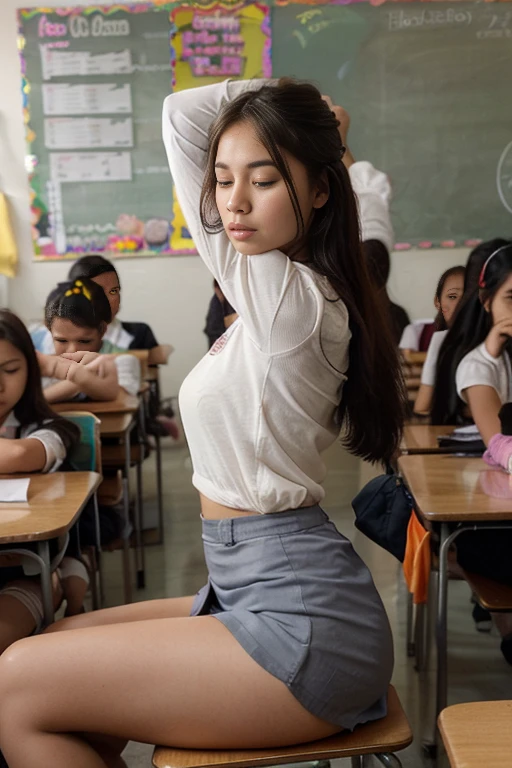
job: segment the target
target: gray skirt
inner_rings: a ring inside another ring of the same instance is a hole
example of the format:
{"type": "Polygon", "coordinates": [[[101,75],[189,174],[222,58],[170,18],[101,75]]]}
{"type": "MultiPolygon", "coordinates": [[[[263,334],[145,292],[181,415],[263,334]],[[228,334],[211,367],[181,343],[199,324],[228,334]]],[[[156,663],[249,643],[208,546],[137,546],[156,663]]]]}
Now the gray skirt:
{"type": "Polygon", "coordinates": [[[267,671],[285,683],[301,704],[314,715],[343,729],[352,729],[358,724],[383,717],[386,713],[386,695],[393,668],[393,645],[389,622],[369,571],[346,538],[341,535],[319,506],[284,512],[219,520],[203,520],[203,541],[210,582],[196,594],[191,615],[212,615],[226,626],[249,655],[267,671]]]}

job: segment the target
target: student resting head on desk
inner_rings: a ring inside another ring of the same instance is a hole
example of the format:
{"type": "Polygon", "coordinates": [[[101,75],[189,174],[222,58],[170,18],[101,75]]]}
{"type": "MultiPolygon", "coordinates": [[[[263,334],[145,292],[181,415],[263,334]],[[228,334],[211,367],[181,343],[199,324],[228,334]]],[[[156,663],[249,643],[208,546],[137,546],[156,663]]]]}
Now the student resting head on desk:
{"type": "MultiPolygon", "coordinates": [[[[20,320],[8,310],[0,310],[0,474],[52,472],[64,466],[69,452],[79,440],[78,428],[53,412],[44,397],[41,388],[41,376],[35,352],[28,331],[20,320]]],[[[40,577],[32,559],[0,554],[0,654],[16,640],[29,635],[41,627],[43,612],[40,577]]],[[[68,601],[68,614],[79,612],[88,583],[87,570],[81,561],[76,530],[72,530],[66,554],[59,567],[60,584],[56,583],[55,598],[57,602],[63,593],[68,601]]],[[[50,542],[50,553],[55,556],[59,550],[57,542],[50,542]]],[[[24,543],[23,548],[31,548],[30,543],[24,543]]]]}
{"type": "Polygon", "coordinates": [[[102,288],[86,278],[59,284],[48,297],[45,309],[45,323],[51,335],[56,355],[39,354],[39,359],[44,378],[43,383],[44,394],[48,402],[60,402],[78,399],[86,399],[107,401],[117,399],[121,388],[134,395],[140,390],[140,363],[134,356],[129,354],[113,355],[115,348],[103,338],[111,317],[110,305],[102,288]]]}
{"type": "MultiPolygon", "coordinates": [[[[451,316],[448,329],[435,332],[430,343],[421,376],[421,385],[414,406],[414,413],[425,416],[430,414],[436,380],[436,375],[441,348],[445,343],[445,339],[449,338],[446,348],[451,350],[449,358],[444,357],[442,377],[449,375],[446,369],[450,362],[453,350],[459,346],[459,335],[463,316],[462,307],[467,296],[478,289],[478,284],[482,268],[488,257],[500,247],[507,245],[509,241],[499,238],[481,243],[472,250],[468,257],[465,269],[463,295],[451,316]]],[[[452,423],[433,419],[432,424],[452,423]]],[[[441,400],[445,395],[441,393],[441,400]]]]}

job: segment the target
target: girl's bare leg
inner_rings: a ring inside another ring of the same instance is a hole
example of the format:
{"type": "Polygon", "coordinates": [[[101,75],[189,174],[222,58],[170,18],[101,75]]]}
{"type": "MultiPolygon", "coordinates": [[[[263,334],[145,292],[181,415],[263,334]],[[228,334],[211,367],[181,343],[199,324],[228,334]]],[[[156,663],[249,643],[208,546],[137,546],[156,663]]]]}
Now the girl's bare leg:
{"type": "Polygon", "coordinates": [[[10,768],[48,768],[105,768],[108,764],[87,740],[77,735],[82,732],[180,747],[225,748],[267,747],[298,743],[324,737],[340,730],[307,712],[294,697],[283,683],[260,667],[243,649],[221,622],[211,616],[153,619],[125,624],[105,625],[29,638],[16,643],[0,659],[0,745],[10,768]]]}
{"type": "MultiPolygon", "coordinates": [[[[50,633],[95,626],[143,621],[150,619],[186,617],[190,615],[194,596],[152,600],[101,610],[64,619],[48,627],[44,633],[50,633]]],[[[128,739],[120,739],[91,733],[87,735],[87,739],[102,757],[106,765],[110,768],[125,768],[124,761],[119,757],[127,745],[128,739]]]]}
{"type": "Polygon", "coordinates": [[[127,605],[123,605],[66,618],[51,625],[45,630],[45,634],[73,629],[81,629],[89,627],[143,621],[150,619],[188,617],[191,610],[194,596],[185,597],[149,600],[127,605]]]}
{"type": "MultiPolygon", "coordinates": [[[[30,636],[36,627],[36,620],[30,610],[16,596],[8,594],[0,594],[0,654],[4,652],[11,644],[20,639],[30,636]]],[[[21,579],[8,583],[9,587],[19,588],[26,592],[31,592],[42,605],[42,594],[40,584],[34,579],[21,579]]],[[[54,592],[53,597],[54,609],[57,608],[62,598],[62,594],[57,581],[54,581],[54,592]]]]}

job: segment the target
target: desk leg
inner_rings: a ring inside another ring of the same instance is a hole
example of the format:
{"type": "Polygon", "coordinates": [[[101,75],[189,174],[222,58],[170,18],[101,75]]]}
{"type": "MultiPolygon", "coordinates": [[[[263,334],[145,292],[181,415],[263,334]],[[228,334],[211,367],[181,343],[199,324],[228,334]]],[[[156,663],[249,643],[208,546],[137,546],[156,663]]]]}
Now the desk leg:
{"type": "Polygon", "coordinates": [[[49,541],[40,541],[38,544],[38,553],[41,559],[41,584],[44,618],[45,625],[48,626],[54,622],[54,613],[52,589],[51,576],[51,568],[49,548],[49,541]]]}
{"type": "Polygon", "coordinates": [[[158,514],[159,538],[159,543],[163,543],[164,537],[164,526],[163,503],[162,472],[162,462],[161,439],[158,433],[155,437],[156,450],[155,454],[156,466],[157,492],[158,514]]]}
{"type": "Polygon", "coordinates": [[[131,426],[127,431],[125,437],[125,465],[123,482],[124,494],[124,505],[125,527],[123,534],[123,565],[124,577],[125,603],[128,604],[132,602],[131,567],[130,566],[130,536],[131,526],[129,510],[130,496],[129,478],[131,453],[130,446],[130,440],[131,426]]]}

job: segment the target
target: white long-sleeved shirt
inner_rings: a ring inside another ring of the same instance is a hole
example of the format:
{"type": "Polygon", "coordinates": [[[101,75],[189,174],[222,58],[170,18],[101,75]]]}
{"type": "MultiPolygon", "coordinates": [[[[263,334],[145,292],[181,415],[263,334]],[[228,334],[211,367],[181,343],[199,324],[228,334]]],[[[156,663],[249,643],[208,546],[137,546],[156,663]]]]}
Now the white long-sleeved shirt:
{"type": "Polygon", "coordinates": [[[208,128],[223,104],[248,88],[258,88],[262,81],[242,82],[238,80],[172,94],[165,101],[163,115],[163,136],[177,195],[198,251],[240,317],[185,379],[180,392],[180,409],[194,468],[193,483],[200,492],[213,501],[237,509],[270,514],[320,502],[324,495],[322,484],[327,471],[320,455],[340,434],[335,418],[348,368],[348,352],[350,337],[348,311],[325,278],[277,250],[248,257],[237,252],[224,232],[208,236],[201,225],[199,213],[201,187],[204,175],[208,128]]]}

